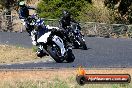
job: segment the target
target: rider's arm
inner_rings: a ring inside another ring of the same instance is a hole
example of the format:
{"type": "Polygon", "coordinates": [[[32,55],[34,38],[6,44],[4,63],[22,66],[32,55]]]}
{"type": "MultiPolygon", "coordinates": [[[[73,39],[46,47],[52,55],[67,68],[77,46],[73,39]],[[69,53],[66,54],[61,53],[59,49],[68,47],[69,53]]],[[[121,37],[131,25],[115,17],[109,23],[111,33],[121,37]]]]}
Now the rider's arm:
{"type": "Polygon", "coordinates": [[[18,12],[19,16],[20,19],[24,19],[21,14],[21,8],[18,12]]]}
{"type": "Polygon", "coordinates": [[[78,27],[79,30],[81,30],[81,28],[78,22],[76,21],[71,17],[71,22],[76,23],[78,27]]]}
{"type": "Polygon", "coordinates": [[[59,21],[59,28],[61,28],[62,30],[63,26],[62,28],[63,23],[62,25],[62,18],[63,20],[62,16],[61,19],[59,21]]]}
{"type": "Polygon", "coordinates": [[[28,9],[36,10],[36,8],[30,6],[26,6],[28,7],[28,9]]]}
{"type": "Polygon", "coordinates": [[[78,23],[71,17],[70,16],[71,22],[76,23],[78,23]]]}

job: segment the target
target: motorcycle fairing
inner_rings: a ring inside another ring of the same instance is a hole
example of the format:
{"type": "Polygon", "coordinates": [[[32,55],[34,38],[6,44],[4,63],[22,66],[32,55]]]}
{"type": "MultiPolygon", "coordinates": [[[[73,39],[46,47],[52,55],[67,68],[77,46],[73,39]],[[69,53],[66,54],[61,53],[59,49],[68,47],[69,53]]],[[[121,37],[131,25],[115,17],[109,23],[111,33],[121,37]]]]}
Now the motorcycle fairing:
{"type": "Polygon", "coordinates": [[[46,33],[40,37],[37,41],[38,42],[39,42],[47,43],[47,40],[51,33],[52,32],[48,32],[46,33]]]}
{"type": "Polygon", "coordinates": [[[63,41],[61,38],[55,35],[52,39],[56,44],[60,47],[62,56],[64,56],[65,52],[66,52],[63,41]]]}

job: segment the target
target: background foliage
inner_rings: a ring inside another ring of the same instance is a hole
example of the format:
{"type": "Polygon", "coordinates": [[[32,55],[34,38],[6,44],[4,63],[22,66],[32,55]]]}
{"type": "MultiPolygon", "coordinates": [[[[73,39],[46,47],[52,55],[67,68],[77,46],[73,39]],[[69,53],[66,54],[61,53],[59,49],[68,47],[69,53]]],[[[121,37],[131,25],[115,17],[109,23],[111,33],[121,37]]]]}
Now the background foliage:
{"type": "Polygon", "coordinates": [[[74,17],[78,17],[80,12],[83,10],[81,9],[87,5],[85,4],[92,3],[91,0],[42,0],[38,5],[38,13],[39,13],[41,17],[53,18],[57,18],[60,17],[62,10],[67,10],[71,12],[74,17]]]}
{"type": "Polygon", "coordinates": [[[0,8],[5,8],[9,9],[10,7],[14,6],[14,4],[18,1],[16,0],[0,0],[0,4],[2,7],[0,8]]]}
{"type": "Polygon", "coordinates": [[[115,14],[118,14],[118,18],[117,16],[115,20],[119,23],[132,24],[132,0],[104,0],[104,5],[115,12],[115,14]]]}
{"type": "Polygon", "coordinates": [[[75,18],[81,21],[90,21],[99,22],[114,23],[118,23],[131,24],[132,22],[132,0],[101,0],[99,1],[104,3],[104,9],[95,7],[92,3],[92,1],[94,2],[94,0],[46,0],[42,0],[38,5],[38,13],[39,13],[41,17],[54,18],[58,18],[61,14],[62,9],[65,9],[70,11],[75,18]],[[107,9],[105,8],[106,6],[107,8],[107,9]]]}
{"type": "MultiPolygon", "coordinates": [[[[39,16],[46,18],[56,19],[60,17],[61,15],[62,10],[65,9],[71,12],[74,18],[80,21],[84,21],[82,22],[89,21],[99,22],[112,23],[119,23],[128,24],[132,24],[132,0],[40,0],[42,1],[38,4],[38,8],[37,13],[38,11],[39,16]],[[103,2],[104,6],[103,8],[94,6],[93,4],[95,1],[102,2],[103,2]]],[[[17,1],[21,1],[19,0],[0,0],[0,9],[13,7],[17,2],[17,1]]],[[[25,0],[29,2],[34,1],[32,0],[25,0]]]]}

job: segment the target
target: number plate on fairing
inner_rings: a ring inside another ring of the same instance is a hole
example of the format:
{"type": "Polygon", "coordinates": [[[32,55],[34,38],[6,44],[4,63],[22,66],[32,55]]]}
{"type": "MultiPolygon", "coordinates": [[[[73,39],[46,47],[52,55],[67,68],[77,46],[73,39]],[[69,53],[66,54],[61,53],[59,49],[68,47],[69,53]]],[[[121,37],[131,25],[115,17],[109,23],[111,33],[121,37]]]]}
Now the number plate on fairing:
{"type": "Polygon", "coordinates": [[[40,37],[37,41],[37,42],[41,42],[46,43],[48,38],[51,33],[52,32],[48,32],[46,33],[40,37]]]}

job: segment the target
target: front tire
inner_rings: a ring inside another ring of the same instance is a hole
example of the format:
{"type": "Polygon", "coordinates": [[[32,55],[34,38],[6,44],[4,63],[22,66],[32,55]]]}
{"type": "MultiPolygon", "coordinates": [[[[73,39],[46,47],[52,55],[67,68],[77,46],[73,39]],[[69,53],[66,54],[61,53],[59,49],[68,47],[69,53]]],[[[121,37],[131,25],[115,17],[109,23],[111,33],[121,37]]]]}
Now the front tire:
{"type": "Polygon", "coordinates": [[[82,41],[84,40],[80,37],[78,37],[78,39],[81,44],[82,49],[84,50],[88,50],[87,45],[86,47],[85,41],[82,41]]]}
{"type": "Polygon", "coordinates": [[[50,44],[47,48],[47,51],[54,60],[58,63],[62,63],[65,59],[63,57],[59,57],[58,53],[57,55],[58,50],[57,52],[58,48],[59,47],[52,47],[50,44]]]}
{"type": "Polygon", "coordinates": [[[74,49],[79,49],[79,44],[77,42],[73,42],[74,49]]]}
{"type": "Polygon", "coordinates": [[[70,48],[67,52],[68,58],[67,56],[66,60],[68,63],[74,62],[75,58],[74,54],[73,54],[71,49],[70,48]]]}

